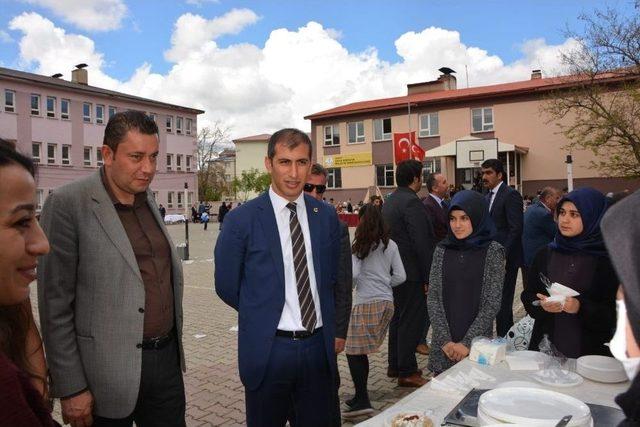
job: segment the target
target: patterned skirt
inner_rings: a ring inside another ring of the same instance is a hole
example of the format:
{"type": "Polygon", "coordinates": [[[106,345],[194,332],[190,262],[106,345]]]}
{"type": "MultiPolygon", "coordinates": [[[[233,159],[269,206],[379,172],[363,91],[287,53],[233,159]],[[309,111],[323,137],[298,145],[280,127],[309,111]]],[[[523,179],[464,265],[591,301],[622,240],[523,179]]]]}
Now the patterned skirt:
{"type": "Polygon", "coordinates": [[[355,355],[363,355],[377,352],[383,341],[387,332],[394,310],[393,301],[378,300],[367,303],[355,305],[352,309],[348,330],[345,349],[346,354],[355,355]]]}

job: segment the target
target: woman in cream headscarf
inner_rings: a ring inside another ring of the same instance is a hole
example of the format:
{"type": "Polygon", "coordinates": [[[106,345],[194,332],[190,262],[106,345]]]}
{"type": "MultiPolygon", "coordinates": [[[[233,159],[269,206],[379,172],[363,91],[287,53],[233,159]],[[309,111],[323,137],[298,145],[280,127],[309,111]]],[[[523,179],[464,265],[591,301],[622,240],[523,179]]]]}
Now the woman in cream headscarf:
{"type": "Polygon", "coordinates": [[[616,402],[624,411],[626,419],[620,426],[640,426],[640,273],[640,190],[614,205],[604,217],[601,226],[605,242],[618,276],[622,282],[617,301],[618,317],[616,332],[610,344],[610,349],[613,355],[623,363],[628,376],[632,383],[629,389],[624,393],[616,397],[616,402]]]}

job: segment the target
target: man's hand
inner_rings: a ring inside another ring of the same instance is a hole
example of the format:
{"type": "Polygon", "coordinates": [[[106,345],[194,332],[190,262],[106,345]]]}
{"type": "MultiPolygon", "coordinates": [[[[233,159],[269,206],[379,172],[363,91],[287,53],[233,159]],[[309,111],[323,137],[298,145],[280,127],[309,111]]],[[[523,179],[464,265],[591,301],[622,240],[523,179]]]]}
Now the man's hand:
{"type": "Polygon", "coordinates": [[[467,348],[464,344],[460,343],[456,343],[451,346],[451,347],[453,354],[453,359],[457,362],[461,361],[463,359],[468,356],[469,352],[469,348],[467,348]]]}
{"type": "Polygon", "coordinates": [[[539,299],[541,301],[540,306],[541,304],[542,309],[550,313],[559,313],[563,311],[563,307],[562,303],[558,302],[548,302],[547,299],[548,297],[542,294],[536,294],[536,295],[539,299]]]}
{"type": "Polygon", "coordinates": [[[344,351],[345,347],[346,339],[340,338],[335,338],[335,344],[334,349],[335,347],[335,353],[338,354],[344,351]]]}
{"type": "Polygon", "coordinates": [[[563,306],[563,311],[564,311],[570,314],[575,314],[579,311],[580,307],[580,301],[577,299],[573,297],[567,297],[563,306]]]}
{"type": "Polygon", "coordinates": [[[86,390],[78,395],[68,398],[61,399],[62,418],[65,424],[71,424],[72,427],[90,427],[93,423],[92,412],[94,400],[90,391],[86,390]]]}

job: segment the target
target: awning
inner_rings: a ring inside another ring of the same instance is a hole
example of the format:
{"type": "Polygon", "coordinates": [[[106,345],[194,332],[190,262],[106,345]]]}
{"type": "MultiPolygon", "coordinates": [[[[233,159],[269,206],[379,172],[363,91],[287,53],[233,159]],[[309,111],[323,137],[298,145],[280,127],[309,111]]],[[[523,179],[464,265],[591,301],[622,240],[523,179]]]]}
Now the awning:
{"type": "MultiPolygon", "coordinates": [[[[468,135],[464,137],[439,146],[433,149],[426,151],[426,157],[452,157],[456,156],[456,142],[464,140],[480,140],[483,138],[479,138],[468,135]]],[[[516,152],[522,154],[527,154],[530,148],[505,143],[498,141],[498,152],[516,152]]]]}

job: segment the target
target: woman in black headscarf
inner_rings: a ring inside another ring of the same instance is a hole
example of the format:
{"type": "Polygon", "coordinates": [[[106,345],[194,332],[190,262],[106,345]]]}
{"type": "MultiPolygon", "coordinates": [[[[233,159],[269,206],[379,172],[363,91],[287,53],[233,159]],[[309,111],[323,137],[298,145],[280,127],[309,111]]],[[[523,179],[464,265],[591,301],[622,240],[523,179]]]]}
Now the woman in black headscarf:
{"type": "Polygon", "coordinates": [[[495,233],[495,227],[489,215],[487,204],[483,196],[474,191],[465,190],[459,192],[454,196],[448,209],[449,221],[447,237],[435,248],[431,269],[427,302],[433,330],[432,341],[428,367],[436,375],[449,368],[469,354],[472,339],[479,336],[492,336],[494,319],[500,307],[502,288],[505,271],[505,256],[503,247],[493,240],[495,233]]]}
{"type": "Polygon", "coordinates": [[[520,296],[526,310],[535,320],[529,348],[537,351],[542,337],[546,334],[558,350],[567,357],[575,358],[592,354],[612,356],[605,344],[611,339],[615,326],[615,297],[618,285],[618,280],[605,247],[600,230],[600,223],[608,206],[608,201],[603,194],[592,188],[582,188],[569,193],[561,199],[556,208],[558,227],[554,241],[537,253],[528,274],[528,285],[520,296]],[[549,295],[545,285],[545,277],[550,283],[557,282],[580,293],[575,297],[567,297],[564,303],[547,301],[549,295]]]}
{"type": "Polygon", "coordinates": [[[640,426],[640,268],[640,190],[636,192],[618,203],[604,216],[602,223],[602,232],[613,263],[621,282],[621,290],[616,302],[618,306],[618,320],[615,335],[611,341],[610,348],[613,355],[623,363],[628,376],[632,383],[629,389],[624,393],[616,397],[616,402],[624,412],[627,419],[619,426],[640,426]]]}

